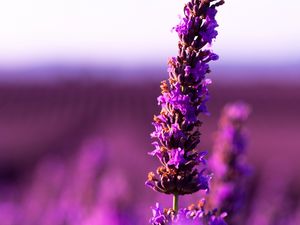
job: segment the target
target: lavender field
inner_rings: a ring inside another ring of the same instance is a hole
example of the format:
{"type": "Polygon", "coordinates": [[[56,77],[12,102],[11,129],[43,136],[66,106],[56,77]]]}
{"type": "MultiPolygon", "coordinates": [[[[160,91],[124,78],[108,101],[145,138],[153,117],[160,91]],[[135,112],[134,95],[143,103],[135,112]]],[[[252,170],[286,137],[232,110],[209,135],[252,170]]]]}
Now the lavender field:
{"type": "MultiPolygon", "coordinates": [[[[158,164],[146,153],[152,150],[150,135],[152,131],[151,119],[158,110],[156,99],[159,93],[158,81],[123,82],[74,80],[65,82],[21,84],[5,83],[1,85],[0,92],[1,107],[0,114],[1,128],[0,150],[1,171],[0,211],[1,225],[36,224],[89,224],[93,225],[112,224],[147,224],[151,214],[150,208],[158,201],[166,207],[171,207],[171,198],[154,192],[144,186],[148,172],[158,164]]],[[[221,109],[226,103],[241,100],[251,105],[252,111],[246,124],[249,135],[246,157],[252,171],[249,181],[246,220],[239,224],[298,224],[300,216],[299,152],[300,143],[299,138],[300,89],[298,84],[259,84],[255,83],[235,85],[224,84],[220,81],[211,86],[211,102],[208,106],[212,116],[203,117],[202,138],[199,146],[200,150],[208,150],[210,156],[221,109]]],[[[182,198],[181,204],[199,201],[201,193],[182,198]]]]}

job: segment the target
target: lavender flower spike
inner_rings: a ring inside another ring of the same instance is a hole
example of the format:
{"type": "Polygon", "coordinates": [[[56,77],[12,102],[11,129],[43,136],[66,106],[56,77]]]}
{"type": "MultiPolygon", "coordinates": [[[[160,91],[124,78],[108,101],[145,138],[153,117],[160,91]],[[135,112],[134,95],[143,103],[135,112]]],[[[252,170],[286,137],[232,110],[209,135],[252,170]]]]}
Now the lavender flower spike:
{"type": "Polygon", "coordinates": [[[208,189],[208,183],[210,176],[204,174],[202,170],[198,170],[199,165],[203,162],[202,155],[195,149],[200,141],[200,133],[198,130],[202,123],[198,118],[199,114],[205,114],[208,112],[205,104],[208,99],[208,86],[212,81],[206,78],[206,74],[210,72],[208,62],[218,59],[218,56],[211,51],[210,48],[212,41],[217,35],[217,31],[215,29],[218,25],[215,18],[217,12],[216,7],[223,4],[224,0],[192,0],[184,6],[184,17],[179,24],[174,28],[178,34],[179,38],[178,46],[179,48],[178,56],[170,58],[168,64],[169,80],[161,82],[161,96],[158,97],[158,103],[161,107],[160,115],[154,117],[153,124],[156,130],[150,135],[157,140],[154,142],[155,150],[150,154],[158,157],[162,165],[158,167],[156,173],[150,172],[146,184],[155,190],[162,193],[174,195],[174,208],[176,213],[178,209],[178,195],[191,194],[200,190],[204,190],[208,189]]]}
{"type": "MultiPolygon", "coordinates": [[[[237,214],[241,214],[241,208],[244,203],[247,179],[250,171],[249,166],[245,163],[246,133],[244,125],[250,113],[250,107],[246,104],[238,101],[237,103],[227,104],[224,108],[219,124],[219,128],[217,132],[212,155],[211,160],[209,161],[211,169],[214,174],[214,179],[211,185],[211,190],[208,201],[213,207],[217,207],[221,210],[224,210],[229,213],[229,219],[230,219],[237,214]]],[[[235,224],[231,219],[231,224],[235,224]]]]}

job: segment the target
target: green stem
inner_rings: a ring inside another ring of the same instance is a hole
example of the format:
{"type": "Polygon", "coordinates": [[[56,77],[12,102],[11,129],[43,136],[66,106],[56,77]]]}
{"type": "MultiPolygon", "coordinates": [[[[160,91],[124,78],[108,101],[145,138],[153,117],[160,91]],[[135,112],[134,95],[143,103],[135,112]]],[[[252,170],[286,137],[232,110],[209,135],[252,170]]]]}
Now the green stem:
{"type": "Polygon", "coordinates": [[[179,198],[178,194],[174,194],[173,197],[173,209],[177,215],[178,209],[178,202],[179,198]]]}

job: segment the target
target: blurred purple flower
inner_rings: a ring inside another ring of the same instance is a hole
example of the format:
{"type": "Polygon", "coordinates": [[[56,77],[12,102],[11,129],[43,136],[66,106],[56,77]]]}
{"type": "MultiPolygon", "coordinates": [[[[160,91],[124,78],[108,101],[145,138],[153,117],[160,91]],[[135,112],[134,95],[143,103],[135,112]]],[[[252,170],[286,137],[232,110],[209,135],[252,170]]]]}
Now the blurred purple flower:
{"type": "Polygon", "coordinates": [[[103,142],[97,138],[92,138],[83,142],[81,147],[72,155],[66,158],[49,155],[41,160],[34,170],[31,182],[27,181],[14,190],[15,194],[4,202],[2,201],[3,187],[0,185],[0,225],[31,225],[35,224],[50,225],[93,225],[106,224],[110,225],[133,224],[132,218],[123,219],[120,215],[120,205],[123,205],[128,199],[128,184],[123,173],[114,168],[110,169],[106,165],[107,152],[103,145],[103,142]]]}
{"type": "Polygon", "coordinates": [[[211,191],[209,197],[209,204],[222,210],[228,212],[230,219],[239,213],[245,198],[245,194],[247,179],[250,170],[248,165],[245,162],[246,133],[244,125],[250,113],[250,108],[247,104],[240,102],[228,104],[224,107],[221,117],[218,130],[216,136],[212,155],[209,164],[214,176],[211,187],[211,191]]]}

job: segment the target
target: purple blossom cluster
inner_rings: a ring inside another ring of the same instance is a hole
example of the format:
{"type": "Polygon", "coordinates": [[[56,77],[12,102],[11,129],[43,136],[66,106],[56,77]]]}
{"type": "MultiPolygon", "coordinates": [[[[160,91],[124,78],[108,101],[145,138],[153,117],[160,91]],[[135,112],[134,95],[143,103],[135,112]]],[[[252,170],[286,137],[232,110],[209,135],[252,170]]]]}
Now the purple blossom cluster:
{"type": "Polygon", "coordinates": [[[153,123],[155,130],[150,136],[158,140],[152,143],[155,148],[149,155],[158,157],[162,165],[157,170],[158,177],[152,172],[149,173],[146,184],[155,190],[164,193],[178,195],[191,194],[200,190],[208,189],[208,183],[210,176],[204,174],[202,170],[197,169],[198,165],[205,162],[203,158],[206,153],[200,153],[195,149],[200,141],[200,133],[198,129],[202,122],[198,119],[199,113],[207,113],[207,109],[205,104],[208,99],[208,90],[207,86],[212,82],[204,76],[210,72],[208,62],[219,58],[209,48],[213,38],[215,38],[217,33],[215,29],[217,25],[215,17],[217,11],[216,7],[224,3],[221,1],[205,1],[193,0],[185,5],[184,10],[185,17],[181,21],[175,28],[179,36],[179,56],[169,59],[169,80],[161,83],[162,94],[158,98],[158,103],[161,107],[160,115],[154,117],[153,123]]]}
{"type": "Polygon", "coordinates": [[[208,63],[213,60],[217,60],[218,56],[212,52],[210,48],[212,41],[217,35],[217,31],[215,30],[218,25],[215,18],[217,12],[216,7],[223,4],[224,0],[192,0],[184,5],[184,17],[174,29],[178,34],[179,38],[178,46],[179,48],[178,56],[170,58],[168,62],[168,66],[169,80],[161,82],[161,94],[158,98],[158,103],[161,107],[160,115],[154,116],[153,124],[156,130],[150,136],[157,140],[152,143],[155,149],[149,154],[158,158],[161,164],[156,171],[156,175],[153,171],[148,174],[148,179],[146,185],[159,192],[173,195],[173,209],[163,211],[157,206],[154,211],[150,224],[161,225],[174,223],[179,224],[192,224],[192,220],[198,224],[225,224],[222,218],[217,217],[212,213],[205,213],[204,208],[194,209],[178,209],[178,195],[192,194],[200,190],[208,190],[211,176],[206,174],[200,166],[205,164],[205,152],[199,152],[195,149],[200,142],[200,135],[199,128],[202,123],[198,118],[200,114],[207,114],[208,112],[206,105],[209,95],[208,90],[208,86],[212,81],[205,76],[210,72],[208,63]],[[181,222],[183,217],[189,223],[181,222]]]}
{"type": "Polygon", "coordinates": [[[211,193],[208,198],[209,204],[229,213],[229,218],[237,214],[241,209],[244,204],[246,188],[246,184],[250,173],[250,169],[246,162],[245,156],[245,152],[247,141],[247,134],[244,125],[247,120],[250,113],[250,108],[246,103],[240,102],[227,104],[223,110],[219,124],[219,128],[216,134],[215,141],[211,158],[209,162],[210,167],[214,175],[214,179],[211,185],[211,193]]]}
{"type": "Polygon", "coordinates": [[[200,200],[197,206],[193,204],[187,208],[183,208],[179,209],[178,213],[175,213],[173,209],[162,209],[158,202],[152,210],[153,216],[150,221],[151,224],[156,225],[162,225],[162,224],[166,225],[170,224],[183,225],[226,225],[226,224],[223,218],[227,215],[226,213],[220,214],[222,215],[217,216],[217,210],[206,212],[204,206],[206,201],[200,200]]]}

